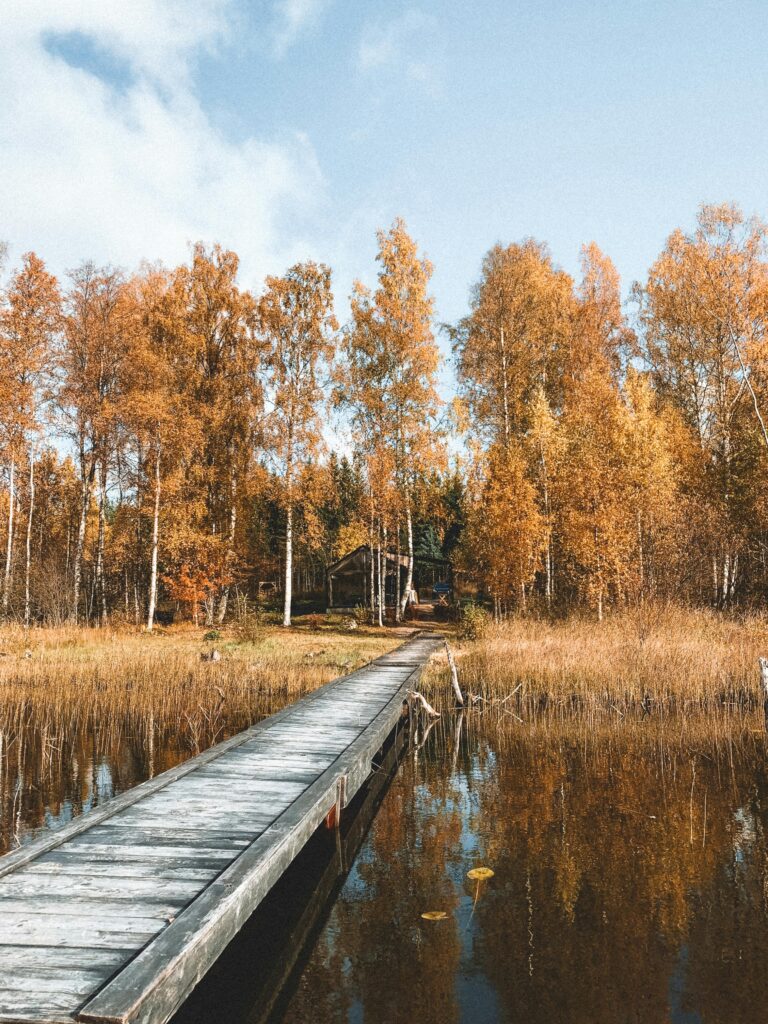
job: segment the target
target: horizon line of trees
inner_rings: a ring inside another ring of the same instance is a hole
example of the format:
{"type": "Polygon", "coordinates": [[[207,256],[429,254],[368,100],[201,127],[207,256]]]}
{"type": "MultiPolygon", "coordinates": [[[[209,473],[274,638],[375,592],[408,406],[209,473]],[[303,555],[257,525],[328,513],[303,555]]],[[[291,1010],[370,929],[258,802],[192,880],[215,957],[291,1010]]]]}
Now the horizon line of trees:
{"type": "Polygon", "coordinates": [[[694,232],[673,231],[644,283],[632,287],[632,316],[622,305],[618,273],[594,243],[583,247],[579,282],[555,265],[546,246],[532,238],[488,250],[465,317],[449,328],[459,392],[446,406],[437,392],[440,357],[429,288],[432,269],[400,219],[378,235],[377,287],[354,284],[347,324],[336,322],[330,268],[308,260],[267,281],[258,295],[239,286],[237,254],[197,242],[188,263],[173,269],[145,263],[135,275],[85,262],[60,283],[33,252],[25,255],[0,293],[0,516],[4,525],[0,570],[0,616],[25,622],[105,622],[117,616],[153,628],[159,605],[183,606],[196,621],[221,622],[266,581],[280,580],[284,623],[289,626],[294,595],[320,590],[328,563],[361,543],[371,546],[370,616],[383,623],[385,550],[407,555],[408,577],[400,583],[393,616],[404,616],[419,544],[452,560],[458,581],[489,599],[497,616],[535,606],[554,612],[585,606],[601,618],[607,608],[660,598],[726,607],[763,600],[766,592],[768,429],[768,226],[731,205],[701,207],[694,232]],[[349,455],[327,451],[327,425],[334,415],[349,433],[349,455]],[[460,454],[448,468],[450,433],[461,440],[460,454]]]}

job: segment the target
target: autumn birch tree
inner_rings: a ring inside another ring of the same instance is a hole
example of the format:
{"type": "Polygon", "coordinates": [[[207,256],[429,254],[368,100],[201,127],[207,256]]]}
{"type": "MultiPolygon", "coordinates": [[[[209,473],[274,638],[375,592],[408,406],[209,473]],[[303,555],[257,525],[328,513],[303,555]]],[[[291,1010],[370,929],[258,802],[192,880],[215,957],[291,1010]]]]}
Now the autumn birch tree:
{"type": "Polygon", "coordinates": [[[333,312],[330,270],[325,265],[308,262],[294,265],[283,277],[267,277],[264,293],[258,303],[259,332],[267,353],[271,412],[270,449],[280,473],[282,501],[285,512],[285,558],[284,565],[283,626],[290,626],[293,575],[294,515],[297,498],[297,476],[302,466],[315,460],[322,446],[322,411],[324,407],[323,383],[333,362],[337,325],[333,312]]]}
{"type": "Polygon", "coordinates": [[[255,448],[254,438],[263,414],[263,361],[256,333],[256,306],[252,295],[237,285],[238,255],[217,245],[208,249],[201,243],[194,244],[191,264],[178,269],[174,286],[178,290],[177,305],[183,312],[180,327],[185,337],[187,369],[186,393],[199,426],[200,446],[187,461],[190,488],[204,498],[204,513],[199,546],[211,574],[220,576],[218,586],[206,589],[206,623],[225,619],[234,564],[237,559],[236,545],[239,500],[255,448]]]}
{"type": "Polygon", "coordinates": [[[179,516],[182,510],[170,502],[170,480],[177,479],[183,462],[183,450],[195,449],[200,441],[198,426],[187,401],[187,365],[184,330],[184,310],[180,303],[181,293],[174,285],[173,276],[162,269],[148,268],[129,283],[135,319],[130,341],[130,357],[127,362],[123,416],[127,431],[135,438],[136,461],[137,514],[142,513],[145,493],[150,511],[149,572],[146,615],[146,626],[149,631],[153,630],[158,593],[162,498],[165,493],[166,508],[179,516]]]}
{"type": "Polygon", "coordinates": [[[494,617],[498,620],[502,618],[510,601],[525,611],[528,590],[534,579],[546,541],[547,525],[538,508],[535,489],[527,476],[526,461],[518,449],[499,442],[484,456],[479,488],[472,505],[462,545],[462,563],[473,572],[479,571],[494,602],[494,617]]]}
{"type": "Polygon", "coordinates": [[[65,432],[74,444],[80,475],[80,511],[73,565],[72,600],[72,617],[76,622],[79,613],[87,524],[95,484],[97,488],[97,534],[95,580],[100,621],[105,622],[107,614],[104,561],[108,479],[111,462],[117,446],[120,418],[122,366],[128,351],[127,335],[130,323],[130,314],[125,302],[123,275],[111,268],[98,268],[87,262],[72,274],[72,283],[65,297],[64,336],[59,369],[62,379],[58,397],[65,432]]]}
{"type": "Polygon", "coordinates": [[[31,611],[30,583],[32,528],[34,511],[36,450],[42,428],[42,410],[51,374],[54,338],[60,323],[60,296],[57,282],[34,253],[26,253],[20,268],[12,277],[0,319],[0,375],[7,390],[0,423],[10,460],[9,510],[5,566],[2,595],[3,614],[7,614],[9,606],[14,532],[14,509],[16,502],[16,466],[22,453],[27,458],[28,472],[24,589],[24,623],[29,626],[31,611]]]}
{"type": "Polygon", "coordinates": [[[399,611],[403,612],[413,585],[414,550],[413,543],[413,489],[417,477],[443,456],[434,420],[439,406],[437,376],[440,359],[432,328],[433,301],[427,292],[433,266],[420,255],[402,220],[397,219],[388,232],[378,232],[378,287],[373,292],[357,282],[352,298],[352,321],[344,339],[345,367],[344,387],[338,390],[342,403],[352,410],[353,419],[373,452],[381,446],[388,447],[392,453],[395,478],[402,505],[408,560],[407,580],[399,611]]]}
{"type": "Polygon", "coordinates": [[[561,407],[562,356],[565,350],[573,307],[572,280],[555,267],[545,246],[531,238],[508,246],[495,245],[484,257],[479,281],[472,288],[469,314],[451,331],[460,390],[467,405],[474,432],[487,444],[502,443],[508,446],[523,435],[528,425],[530,405],[538,389],[543,388],[547,399],[554,408],[561,407]]]}
{"type": "Polygon", "coordinates": [[[646,287],[636,290],[646,358],[659,394],[681,412],[699,443],[704,469],[698,485],[698,501],[706,507],[710,521],[707,542],[715,603],[726,605],[733,600],[739,581],[740,556],[744,548],[744,523],[749,514],[739,498],[748,492],[749,453],[755,431],[764,445],[767,440],[761,395],[765,395],[766,368],[765,351],[768,320],[768,269],[766,265],[766,228],[760,221],[745,219],[737,207],[702,207],[695,232],[674,231],[650,271],[646,287]]]}

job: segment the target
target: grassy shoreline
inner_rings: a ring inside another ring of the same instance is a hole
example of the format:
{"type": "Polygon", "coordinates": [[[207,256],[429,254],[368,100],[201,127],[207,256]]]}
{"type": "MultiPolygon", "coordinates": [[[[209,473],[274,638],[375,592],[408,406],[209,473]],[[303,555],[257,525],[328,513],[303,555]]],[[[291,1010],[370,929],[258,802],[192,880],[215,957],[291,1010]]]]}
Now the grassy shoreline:
{"type": "MultiPolygon", "coordinates": [[[[264,625],[249,634],[235,626],[216,631],[216,639],[206,639],[207,630],[183,625],[151,635],[129,628],[33,630],[0,627],[0,853],[28,836],[170,767],[402,643],[411,630],[349,628],[311,619],[290,629],[264,625]],[[218,662],[203,659],[215,649],[221,654],[218,662]]],[[[473,696],[463,727],[503,727],[509,743],[534,742],[555,748],[574,741],[599,752],[640,741],[664,760],[667,750],[721,747],[732,757],[734,749],[762,751],[766,737],[757,657],[768,651],[768,621],[757,616],[734,619],[708,612],[653,607],[613,616],[602,623],[578,619],[556,622],[519,618],[490,629],[485,637],[472,643],[449,640],[456,653],[462,688],[473,696]]],[[[432,727],[460,731],[453,704],[445,652],[433,656],[418,687],[443,714],[432,727]]],[[[414,741],[424,740],[423,726],[414,741]]]]}
{"type": "Polygon", "coordinates": [[[403,635],[364,627],[353,630],[313,622],[290,628],[263,626],[246,634],[236,626],[218,630],[216,639],[205,640],[207,630],[183,626],[150,634],[134,629],[45,629],[28,631],[12,626],[0,627],[0,854],[41,828],[51,826],[184,760],[207,747],[247,727],[334,678],[352,670],[403,642],[403,635]],[[215,649],[221,659],[206,660],[215,649]]]}
{"type": "Polygon", "coordinates": [[[266,626],[244,637],[235,626],[213,631],[183,626],[148,634],[139,630],[67,628],[25,631],[15,626],[0,627],[0,731],[7,732],[31,714],[55,726],[86,715],[106,721],[114,715],[150,719],[156,724],[181,725],[193,715],[205,720],[216,710],[234,724],[265,715],[332,679],[350,671],[401,643],[404,637],[365,627],[351,631],[336,627],[300,625],[290,629],[266,626]],[[215,649],[217,661],[206,660],[215,649]]]}
{"type": "MultiPolygon", "coordinates": [[[[524,719],[554,709],[563,713],[611,711],[618,716],[633,711],[643,714],[670,713],[762,713],[763,698],[757,658],[768,653],[768,619],[755,615],[733,618],[712,611],[660,606],[650,606],[613,615],[602,622],[580,618],[557,621],[518,618],[489,628],[483,639],[458,645],[456,652],[462,688],[487,703],[504,701],[524,719]]],[[[434,663],[422,682],[425,695],[445,706],[451,701],[447,665],[444,658],[434,663]]]]}

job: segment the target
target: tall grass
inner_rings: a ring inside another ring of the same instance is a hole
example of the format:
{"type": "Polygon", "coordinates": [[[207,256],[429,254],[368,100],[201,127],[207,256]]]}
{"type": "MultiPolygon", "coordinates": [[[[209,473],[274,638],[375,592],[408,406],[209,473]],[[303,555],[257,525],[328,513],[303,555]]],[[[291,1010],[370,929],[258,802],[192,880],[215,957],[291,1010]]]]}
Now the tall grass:
{"type": "MultiPolygon", "coordinates": [[[[634,712],[644,715],[675,712],[750,713],[763,708],[757,657],[768,652],[768,621],[759,616],[729,617],[708,611],[652,605],[614,615],[602,622],[578,619],[554,622],[520,618],[489,629],[485,638],[458,648],[458,662],[462,686],[482,702],[506,701],[507,709],[526,719],[544,711],[577,712],[619,716],[634,712]]],[[[438,700],[450,693],[445,662],[437,659],[424,681],[425,694],[438,700]]]]}

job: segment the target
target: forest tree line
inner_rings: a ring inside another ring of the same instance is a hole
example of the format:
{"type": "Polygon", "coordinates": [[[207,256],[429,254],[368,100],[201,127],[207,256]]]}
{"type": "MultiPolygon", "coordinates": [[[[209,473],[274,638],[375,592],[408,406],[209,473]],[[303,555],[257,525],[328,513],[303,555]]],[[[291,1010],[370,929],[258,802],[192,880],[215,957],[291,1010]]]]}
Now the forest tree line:
{"type": "MultiPolygon", "coordinates": [[[[768,581],[765,488],[768,481],[768,227],[727,205],[701,208],[694,232],[676,231],[624,305],[616,268],[594,243],[583,248],[579,281],[556,266],[545,244],[530,239],[489,249],[461,322],[437,327],[429,286],[432,268],[400,220],[378,235],[377,286],[354,285],[346,324],[336,322],[330,268],[311,261],[297,264],[253,294],[239,283],[236,253],[197,243],[188,263],[173,269],[146,264],[133,274],[84,262],[60,283],[33,252],[5,273],[0,302],[0,511],[3,528],[0,603],[2,616],[32,623],[131,621],[153,627],[160,606],[171,605],[213,624],[259,593],[259,584],[279,582],[285,624],[289,624],[294,595],[322,591],[327,564],[360,544],[405,554],[409,567],[393,612],[403,616],[419,545],[452,561],[459,590],[480,593],[500,616],[510,610],[587,608],[601,618],[607,608],[658,598],[726,606],[763,600],[768,581]],[[448,403],[439,394],[440,328],[450,340],[458,391],[448,403]],[[343,437],[343,455],[330,450],[332,437],[343,437]]],[[[370,586],[373,618],[382,618],[381,584],[370,586]]]]}

